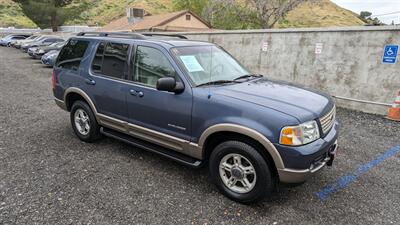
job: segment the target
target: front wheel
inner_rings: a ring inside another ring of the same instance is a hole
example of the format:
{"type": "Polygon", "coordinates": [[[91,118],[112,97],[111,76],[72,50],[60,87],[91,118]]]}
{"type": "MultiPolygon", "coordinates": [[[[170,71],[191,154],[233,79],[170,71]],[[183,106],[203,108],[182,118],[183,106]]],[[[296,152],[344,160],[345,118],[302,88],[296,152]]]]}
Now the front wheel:
{"type": "Polygon", "coordinates": [[[210,157],[210,167],[209,167],[211,178],[220,191],[229,198],[235,201],[243,203],[250,203],[259,201],[272,194],[274,185],[274,180],[270,169],[266,161],[256,149],[245,143],[237,141],[228,141],[220,144],[214,149],[210,157]]]}

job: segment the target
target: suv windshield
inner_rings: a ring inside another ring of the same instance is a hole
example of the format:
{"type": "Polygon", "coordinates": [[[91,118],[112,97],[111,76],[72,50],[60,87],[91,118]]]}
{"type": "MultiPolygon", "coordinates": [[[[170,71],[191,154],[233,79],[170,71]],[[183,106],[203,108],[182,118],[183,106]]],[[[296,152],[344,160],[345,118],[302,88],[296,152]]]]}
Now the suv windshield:
{"type": "Polygon", "coordinates": [[[250,73],[231,56],[227,52],[216,46],[195,46],[193,47],[181,47],[173,48],[172,52],[185,68],[192,81],[198,86],[205,84],[216,84],[234,82],[235,79],[250,73]]]}

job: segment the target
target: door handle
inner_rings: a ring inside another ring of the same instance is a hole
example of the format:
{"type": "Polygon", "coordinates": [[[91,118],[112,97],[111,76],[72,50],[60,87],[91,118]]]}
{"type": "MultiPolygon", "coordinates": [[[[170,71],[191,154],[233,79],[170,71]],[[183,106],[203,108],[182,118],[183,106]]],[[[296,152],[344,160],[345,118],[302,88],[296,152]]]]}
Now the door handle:
{"type": "Polygon", "coordinates": [[[85,78],[85,83],[89,84],[90,85],[94,85],[97,83],[93,80],[88,78],[86,80],[85,78]]]}
{"type": "Polygon", "coordinates": [[[137,96],[137,92],[134,90],[132,89],[129,91],[131,95],[136,96],[137,96]]]}
{"type": "Polygon", "coordinates": [[[137,91],[132,89],[129,91],[131,95],[141,97],[145,96],[143,95],[145,94],[141,91],[137,91]]]}

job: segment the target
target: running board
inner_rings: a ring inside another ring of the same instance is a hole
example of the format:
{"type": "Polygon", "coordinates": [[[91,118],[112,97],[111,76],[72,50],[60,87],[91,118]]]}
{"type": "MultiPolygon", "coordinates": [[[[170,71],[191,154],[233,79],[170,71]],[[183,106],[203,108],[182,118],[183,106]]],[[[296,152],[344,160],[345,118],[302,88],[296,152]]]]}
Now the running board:
{"type": "Polygon", "coordinates": [[[183,165],[188,166],[194,168],[198,168],[202,166],[202,161],[196,159],[180,153],[148,142],[131,136],[126,134],[103,127],[101,127],[100,132],[105,136],[119,140],[131,145],[141,148],[147,151],[155,153],[177,162],[183,165]]]}

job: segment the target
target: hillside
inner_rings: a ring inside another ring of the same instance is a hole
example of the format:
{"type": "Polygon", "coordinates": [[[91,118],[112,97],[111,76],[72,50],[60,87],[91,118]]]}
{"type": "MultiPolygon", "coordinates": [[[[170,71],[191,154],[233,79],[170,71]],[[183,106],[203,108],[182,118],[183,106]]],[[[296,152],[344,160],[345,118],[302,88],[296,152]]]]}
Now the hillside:
{"type": "Polygon", "coordinates": [[[291,11],[284,20],[280,22],[277,26],[278,28],[299,27],[321,27],[344,26],[353,26],[362,25],[365,23],[359,19],[356,14],[351,11],[345,9],[340,7],[332,2],[328,0],[311,0],[301,4],[291,11]]]}
{"type": "MultiPolygon", "coordinates": [[[[362,21],[358,19],[356,14],[340,7],[328,0],[310,0],[301,4],[290,12],[286,18],[276,25],[277,28],[298,27],[317,27],[340,26],[348,26],[363,25],[362,21]]],[[[126,8],[135,6],[145,8],[148,13],[155,14],[169,12],[173,11],[173,7],[172,0],[90,0],[90,8],[73,20],[66,23],[69,24],[87,24],[93,26],[101,26],[106,24],[115,19],[125,15],[126,8]]],[[[24,15],[19,6],[10,0],[0,0],[0,27],[6,27],[10,26],[21,27],[35,27],[34,23],[24,15]]]]}
{"type": "Polygon", "coordinates": [[[101,26],[107,24],[111,21],[124,15],[126,15],[126,8],[131,7],[138,7],[146,9],[146,11],[152,14],[158,14],[173,11],[172,6],[172,0],[91,0],[91,8],[89,9],[73,21],[69,21],[68,24],[86,24],[94,26],[101,26]]]}
{"type": "Polygon", "coordinates": [[[0,27],[8,27],[29,28],[35,28],[36,26],[30,19],[26,17],[19,6],[10,0],[0,0],[0,27]]]}

